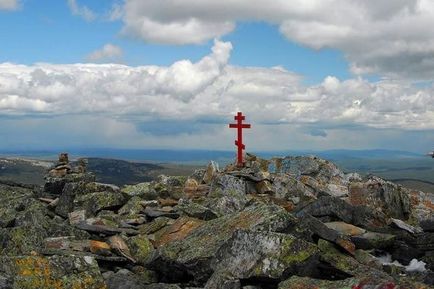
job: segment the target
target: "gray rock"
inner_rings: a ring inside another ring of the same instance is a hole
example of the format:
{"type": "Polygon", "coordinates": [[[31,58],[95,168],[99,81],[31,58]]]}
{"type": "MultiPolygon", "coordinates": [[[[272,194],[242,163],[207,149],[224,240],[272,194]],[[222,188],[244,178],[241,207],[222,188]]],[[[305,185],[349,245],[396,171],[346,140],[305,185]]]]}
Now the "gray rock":
{"type": "Polygon", "coordinates": [[[309,264],[310,259],[315,257],[319,251],[315,245],[299,239],[292,235],[269,232],[237,231],[229,241],[219,251],[213,264],[214,272],[204,288],[211,289],[216,289],[223,288],[225,283],[232,280],[259,278],[263,278],[281,280],[285,274],[296,273],[297,271],[296,267],[301,267],[305,264],[309,264]]]}
{"type": "Polygon", "coordinates": [[[175,212],[169,212],[161,210],[157,208],[150,207],[146,207],[144,210],[144,214],[149,217],[151,218],[166,217],[171,218],[175,218],[175,219],[179,217],[179,214],[175,212]]]}
{"type": "Polygon", "coordinates": [[[104,210],[117,209],[124,205],[127,201],[127,198],[123,194],[119,192],[104,191],[102,192],[95,192],[76,196],[74,200],[74,209],[84,209],[88,212],[94,215],[98,213],[99,211],[104,210]]]}
{"type": "Polygon", "coordinates": [[[156,284],[152,284],[144,286],[144,289],[180,289],[182,288],[177,285],[173,284],[169,284],[160,283],[156,284]]]}
{"type": "Polygon", "coordinates": [[[217,214],[215,213],[210,209],[204,206],[187,199],[181,199],[178,204],[179,205],[175,206],[175,210],[188,216],[204,220],[211,220],[217,218],[217,214]]]}
{"type": "Polygon", "coordinates": [[[210,184],[217,175],[219,171],[219,167],[217,163],[213,161],[211,161],[208,165],[205,171],[202,179],[203,183],[208,184],[210,184]]]}
{"type": "Polygon", "coordinates": [[[13,289],[12,284],[12,283],[7,277],[3,276],[0,275],[0,289],[13,289]]]}
{"type": "Polygon", "coordinates": [[[257,203],[248,207],[243,211],[224,216],[207,222],[203,225],[193,231],[182,240],[170,242],[159,249],[159,255],[152,264],[153,268],[169,278],[173,283],[183,279],[187,276],[193,276],[197,282],[201,283],[207,280],[212,272],[211,263],[217,252],[232,236],[234,232],[240,229],[249,229],[263,231],[282,231],[294,224],[295,218],[278,206],[257,203]]]}
{"type": "Polygon", "coordinates": [[[138,275],[136,275],[130,271],[125,269],[122,269],[115,273],[111,272],[109,273],[111,274],[103,274],[104,278],[105,278],[105,282],[107,285],[107,289],[143,289],[147,288],[143,281],[138,275]]]}
{"type": "Polygon", "coordinates": [[[358,183],[351,183],[350,188],[349,201],[352,205],[359,206],[365,206],[380,212],[389,217],[400,219],[407,220],[411,213],[410,194],[410,190],[404,188],[400,186],[377,177],[370,177],[366,182],[358,183]]]}
{"type": "Polygon", "coordinates": [[[321,197],[315,201],[306,206],[299,211],[296,215],[301,217],[307,214],[317,217],[322,217],[327,216],[336,219],[358,226],[365,228],[378,227],[378,226],[385,227],[387,223],[386,218],[382,212],[373,210],[367,207],[361,206],[354,206],[336,197],[321,197]]]}
{"type": "Polygon", "coordinates": [[[413,226],[410,225],[401,220],[397,219],[391,218],[392,224],[396,226],[396,227],[406,231],[412,234],[418,233],[422,233],[423,232],[422,228],[417,227],[413,226]]]}
{"type": "Polygon", "coordinates": [[[214,180],[211,186],[210,192],[207,199],[204,203],[205,206],[209,208],[219,216],[221,216],[232,213],[240,211],[245,207],[249,199],[246,195],[246,181],[243,179],[228,175],[218,175],[214,180]]]}
{"type": "Polygon", "coordinates": [[[61,195],[60,195],[58,204],[55,209],[55,212],[59,215],[65,218],[67,218],[69,213],[73,212],[74,210],[74,200],[77,193],[77,191],[79,187],[79,183],[68,183],[64,185],[61,195]]]}
{"type": "Polygon", "coordinates": [[[305,240],[312,242],[316,242],[316,239],[319,237],[323,239],[334,243],[349,253],[353,255],[355,251],[355,247],[348,237],[335,230],[329,228],[323,223],[317,219],[309,215],[305,215],[307,216],[303,216],[293,229],[290,231],[295,235],[305,240]]]}
{"type": "Polygon", "coordinates": [[[122,188],[122,192],[130,196],[131,197],[138,196],[143,198],[147,200],[151,200],[155,199],[159,196],[158,195],[154,189],[153,191],[153,189],[150,182],[144,182],[146,183],[141,183],[134,185],[128,185],[122,188]]]}
{"type": "Polygon", "coordinates": [[[20,256],[16,257],[0,257],[0,275],[9,276],[13,289],[64,288],[87,288],[91,289],[104,288],[105,284],[97,263],[93,257],[87,256],[82,257],[76,256],[53,256],[49,257],[31,256],[20,256]]]}
{"type": "Polygon", "coordinates": [[[350,237],[352,241],[356,246],[357,248],[362,249],[368,250],[369,249],[384,249],[390,247],[392,247],[395,240],[395,235],[381,233],[369,232],[363,233],[365,234],[350,237]]]}
{"type": "Polygon", "coordinates": [[[95,177],[96,176],[91,173],[80,173],[78,174],[74,173],[72,174],[68,174],[64,177],[52,177],[48,176],[45,178],[44,191],[46,193],[50,194],[57,195],[61,194],[66,183],[75,182],[93,182],[95,181],[95,177]]]}

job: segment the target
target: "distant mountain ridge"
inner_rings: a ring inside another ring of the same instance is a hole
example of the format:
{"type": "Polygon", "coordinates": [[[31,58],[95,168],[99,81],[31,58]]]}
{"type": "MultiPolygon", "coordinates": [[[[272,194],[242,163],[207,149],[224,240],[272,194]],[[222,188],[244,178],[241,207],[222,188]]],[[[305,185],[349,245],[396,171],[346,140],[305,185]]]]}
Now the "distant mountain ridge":
{"type": "MultiPolygon", "coordinates": [[[[198,166],[202,166],[212,160],[217,161],[222,168],[227,164],[233,162],[235,158],[235,152],[223,151],[183,150],[155,150],[90,149],[86,150],[69,150],[71,160],[83,157],[89,160],[88,170],[95,172],[98,181],[120,185],[129,184],[153,180],[160,174],[175,175],[190,175],[198,166]]],[[[343,170],[347,172],[358,172],[364,175],[377,175],[389,180],[394,180],[414,189],[434,192],[434,186],[429,182],[434,182],[434,161],[426,156],[404,151],[376,149],[378,150],[329,150],[320,152],[310,151],[264,152],[255,153],[260,157],[265,158],[280,157],[290,155],[294,156],[301,155],[314,155],[334,162],[343,170]]],[[[46,165],[56,159],[59,151],[47,151],[8,152],[8,158],[0,159],[0,180],[10,180],[30,184],[43,184],[43,176],[47,169],[46,165]]]]}
{"type": "MultiPolygon", "coordinates": [[[[203,164],[211,160],[227,163],[231,162],[235,157],[235,151],[205,150],[181,150],[159,149],[112,149],[103,148],[99,149],[67,149],[71,156],[78,157],[89,157],[118,159],[134,161],[141,161],[161,163],[171,162],[172,163],[186,163],[203,164]]],[[[354,159],[383,159],[406,158],[420,158],[424,157],[423,153],[418,154],[412,152],[396,150],[377,149],[363,150],[335,149],[337,150],[326,150],[322,151],[306,150],[268,151],[253,151],[252,153],[265,158],[270,158],[275,156],[280,157],[290,155],[314,155],[331,160],[354,159]]],[[[19,156],[40,158],[53,159],[57,157],[59,150],[19,151],[11,151],[0,150],[0,155],[9,156],[19,156]]]]}

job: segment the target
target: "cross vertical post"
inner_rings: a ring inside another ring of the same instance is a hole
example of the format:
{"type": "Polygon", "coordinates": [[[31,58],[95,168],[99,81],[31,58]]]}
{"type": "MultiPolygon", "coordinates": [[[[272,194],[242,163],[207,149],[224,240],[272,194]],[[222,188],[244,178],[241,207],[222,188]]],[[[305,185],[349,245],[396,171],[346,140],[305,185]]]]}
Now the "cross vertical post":
{"type": "Polygon", "coordinates": [[[242,133],[242,129],[245,128],[246,129],[251,128],[251,124],[243,124],[243,120],[245,120],[245,116],[242,115],[242,112],[238,112],[236,116],[233,118],[238,122],[234,124],[229,124],[229,128],[236,128],[237,130],[237,141],[236,139],[235,144],[238,148],[237,155],[237,165],[238,167],[242,167],[244,166],[243,155],[243,150],[245,149],[245,145],[243,143],[242,133]]]}

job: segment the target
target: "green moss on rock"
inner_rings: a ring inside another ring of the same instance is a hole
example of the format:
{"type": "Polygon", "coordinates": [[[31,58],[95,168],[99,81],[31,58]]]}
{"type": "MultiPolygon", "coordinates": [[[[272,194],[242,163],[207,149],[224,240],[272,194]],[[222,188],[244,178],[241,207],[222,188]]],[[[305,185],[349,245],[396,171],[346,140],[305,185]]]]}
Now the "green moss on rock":
{"type": "Polygon", "coordinates": [[[136,259],[138,263],[144,265],[150,262],[153,258],[155,254],[155,250],[152,244],[146,235],[138,235],[128,239],[128,245],[134,258],[136,259]]]}

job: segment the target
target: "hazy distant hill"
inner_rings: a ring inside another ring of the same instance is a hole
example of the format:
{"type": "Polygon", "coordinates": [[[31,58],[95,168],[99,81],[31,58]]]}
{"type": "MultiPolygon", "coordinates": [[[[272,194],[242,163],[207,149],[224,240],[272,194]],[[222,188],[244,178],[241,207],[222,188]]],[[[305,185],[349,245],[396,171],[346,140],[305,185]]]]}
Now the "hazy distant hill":
{"type": "MultiPolygon", "coordinates": [[[[115,184],[121,186],[127,184],[135,184],[140,182],[153,181],[159,174],[176,175],[189,175],[197,168],[197,166],[170,164],[155,164],[139,162],[133,162],[122,160],[95,158],[88,158],[88,171],[95,173],[98,182],[115,184]]],[[[6,180],[20,183],[42,185],[44,182],[44,176],[49,168],[55,163],[53,162],[19,158],[0,158],[0,180],[6,180]]]]}
{"type": "Polygon", "coordinates": [[[115,184],[121,186],[127,184],[135,184],[141,182],[152,181],[159,175],[163,174],[174,175],[190,175],[196,167],[194,166],[177,165],[169,164],[156,164],[137,162],[132,162],[123,160],[96,158],[88,158],[88,171],[95,173],[98,182],[115,184]]]}
{"type": "MultiPolygon", "coordinates": [[[[233,151],[205,150],[167,150],[145,149],[70,149],[66,150],[74,157],[83,157],[87,156],[96,158],[117,159],[135,161],[167,163],[205,164],[211,160],[217,161],[221,163],[229,163],[235,159],[235,147],[233,151]]],[[[252,153],[265,158],[270,158],[274,156],[280,157],[290,155],[316,155],[326,159],[334,160],[349,159],[391,159],[414,158],[424,158],[423,153],[418,154],[404,151],[376,149],[374,150],[327,150],[323,151],[301,150],[297,150],[275,151],[271,152],[263,151],[252,151],[252,153]]],[[[17,156],[29,158],[56,159],[59,150],[31,151],[0,151],[0,155],[11,156],[17,156]]]]}
{"type": "Polygon", "coordinates": [[[29,184],[36,184],[40,185],[43,184],[43,177],[46,172],[53,164],[52,162],[48,161],[33,160],[18,158],[0,158],[0,180],[8,180],[20,183],[29,184]]]}

